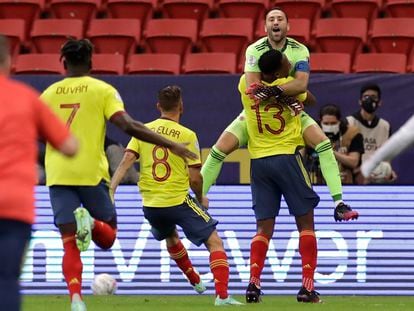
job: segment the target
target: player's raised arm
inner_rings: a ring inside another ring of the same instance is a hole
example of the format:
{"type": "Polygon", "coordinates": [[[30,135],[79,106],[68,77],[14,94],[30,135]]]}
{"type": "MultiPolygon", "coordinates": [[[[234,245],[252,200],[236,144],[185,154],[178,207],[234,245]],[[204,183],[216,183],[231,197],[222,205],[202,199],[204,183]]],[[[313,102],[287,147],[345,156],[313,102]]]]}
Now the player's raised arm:
{"type": "Polygon", "coordinates": [[[144,124],[132,118],[125,112],[121,113],[117,113],[109,120],[121,129],[128,134],[134,137],[143,141],[162,146],[169,148],[172,152],[181,157],[185,159],[197,159],[197,155],[192,152],[186,148],[186,145],[173,142],[172,141],[161,136],[147,128],[144,124]]]}

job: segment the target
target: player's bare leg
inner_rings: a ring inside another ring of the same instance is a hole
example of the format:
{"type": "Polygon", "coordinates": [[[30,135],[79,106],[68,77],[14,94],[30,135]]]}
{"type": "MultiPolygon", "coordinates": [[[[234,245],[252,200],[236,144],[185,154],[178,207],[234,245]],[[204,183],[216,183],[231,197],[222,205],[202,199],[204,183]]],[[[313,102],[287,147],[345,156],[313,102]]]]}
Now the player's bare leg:
{"type": "Polygon", "coordinates": [[[329,139],[318,125],[314,124],[308,126],[303,132],[303,137],[307,145],[314,149],[318,154],[322,173],[335,204],[335,208],[334,215],[335,221],[347,221],[353,219],[357,219],[359,215],[357,211],[353,211],[350,206],[345,203],[342,198],[342,186],[338,164],[335,158],[330,140],[329,139]]]}
{"type": "Polygon", "coordinates": [[[186,276],[190,283],[193,287],[196,292],[200,294],[204,292],[206,288],[201,279],[198,273],[194,269],[186,249],[182,243],[180,239],[176,230],[175,230],[171,236],[166,238],[167,249],[169,253],[171,258],[175,261],[177,265],[186,276]]]}
{"type": "Polygon", "coordinates": [[[209,154],[201,169],[201,173],[203,177],[203,195],[207,194],[210,188],[216,181],[222,168],[223,162],[227,155],[228,155],[239,148],[239,141],[237,137],[233,134],[227,131],[224,131],[219,138],[216,143],[211,149],[209,154]]]}

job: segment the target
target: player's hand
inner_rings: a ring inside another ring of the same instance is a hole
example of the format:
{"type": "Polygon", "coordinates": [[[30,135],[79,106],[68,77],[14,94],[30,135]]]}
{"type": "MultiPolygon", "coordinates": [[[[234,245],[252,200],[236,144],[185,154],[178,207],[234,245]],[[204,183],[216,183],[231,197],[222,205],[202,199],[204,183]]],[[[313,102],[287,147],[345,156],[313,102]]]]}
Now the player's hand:
{"type": "Polygon", "coordinates": [[[198,156],[194,153],[188,149],[187,150],[187,145],[189,145],[189,143],[183,143],[181,144],[177,143],[173,143],[173,144],[169,149],[175,154],[183,158],[184,160],[189,159],[194,160],[198,159],[198,156]]]}
{"type": "Polygon", "coordinates": [[[284,90],[279,86],[266,86],[262,84],[258,83],[253,83],[247,88],[246,93],[247,95],[257,103],[268,99],[272,97],[277,98],[281,96],[284,90]]]}
{"type": "Polygon", "coordinates": [[[207,197],[205,196],[203,196],[201,201],[200,202],[201,205],[207,209],[209,208],[209,201],[207,197]]]}
{"type": "Polygon", "coordinates": [[[304,109],[304,106],[302,102],[293,97],[289,96],[283,96],[283,95],[278,98],[278,102],[284,104],[288,107],[290,111],[292,116],[296,116],[300,114],[304,109]]]}

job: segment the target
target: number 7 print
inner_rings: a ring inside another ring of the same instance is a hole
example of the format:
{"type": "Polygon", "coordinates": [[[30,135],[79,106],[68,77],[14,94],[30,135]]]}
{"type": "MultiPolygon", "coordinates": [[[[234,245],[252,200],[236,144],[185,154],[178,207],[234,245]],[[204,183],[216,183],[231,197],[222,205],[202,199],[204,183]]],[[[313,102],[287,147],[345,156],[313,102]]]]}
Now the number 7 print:
{"type": "Polygon", "coordinates": [[[80,103],[74,103],[72,104],[60,104],[60,108],[65,109],[73,109],[71,113],[68,118],[66,123],[67,127],[70,127],[71,123],[72,123],[75,116],[80,107],[80,103]]]}

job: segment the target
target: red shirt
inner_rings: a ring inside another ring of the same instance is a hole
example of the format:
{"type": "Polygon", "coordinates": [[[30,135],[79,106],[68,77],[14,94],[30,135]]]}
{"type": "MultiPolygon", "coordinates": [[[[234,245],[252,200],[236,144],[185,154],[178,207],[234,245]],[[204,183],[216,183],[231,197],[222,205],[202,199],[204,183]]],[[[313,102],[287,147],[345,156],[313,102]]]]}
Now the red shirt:
{"type": "Polygon", "coordinates": [[[42,138],[48,141],[55,147],[59,147],[69,136],[69,131],[66,127],[39,98],[39,94],[23,84],[9,79],[0,75],[0,218],[16,220],[32,224],[35,216],[34,199],[34,186],[37,181],[37,173],[36,168],[38,139],[42,138]]]}

